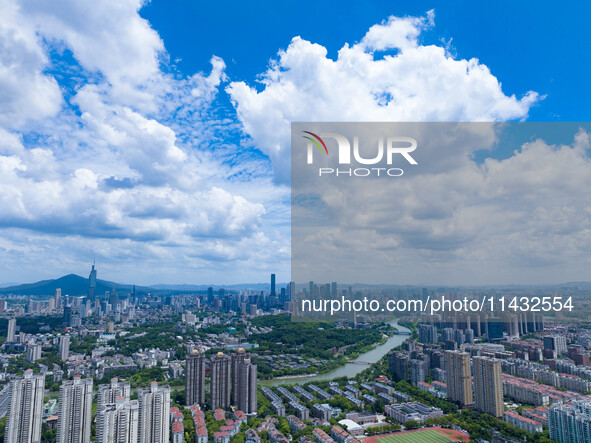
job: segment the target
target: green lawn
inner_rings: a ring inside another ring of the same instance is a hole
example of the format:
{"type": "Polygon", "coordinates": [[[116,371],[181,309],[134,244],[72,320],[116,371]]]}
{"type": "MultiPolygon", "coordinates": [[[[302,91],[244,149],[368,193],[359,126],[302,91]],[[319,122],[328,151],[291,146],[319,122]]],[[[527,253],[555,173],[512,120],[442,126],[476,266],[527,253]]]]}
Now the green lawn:
{"type": "Polygon", "coordinates": [[[425,430],[421,431],[403,434],[387,436],[385,437],[378,437],[377,440],[380,443],[447,443],[453,440],[449,437],[447,437],[434,430],[425,430]]]}

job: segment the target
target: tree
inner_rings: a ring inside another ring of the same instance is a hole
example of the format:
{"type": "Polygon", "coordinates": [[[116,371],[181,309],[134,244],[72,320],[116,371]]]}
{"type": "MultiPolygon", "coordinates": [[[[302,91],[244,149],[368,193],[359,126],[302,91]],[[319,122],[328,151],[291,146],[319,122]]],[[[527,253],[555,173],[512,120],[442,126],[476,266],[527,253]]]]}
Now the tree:
{"type": "Polygon", "coordinates": [[[55,443],[57,438],[56,437],[56,429],[52,429],[52,430],[48,429],[47,425],[48,424],[44,423],[42,424],[42,428],[41,441],[44,443],[55,443]]]}
{"type": "Polygon", "coordinates": [[[372,406],[372,408],[373,412],[378,413],[384,413],[385,408],[382,400],[380,399],[378,399],[372,406]]]}
{"type": "Polygon", "coordinates": [[[185,395],[183,391],[175,390],[173,392],[173,400],[177,403],[181,405],[184,405],[185,403],[185,395]]]}
{"type": "Polygon", "coordinates": [[[286,420],[285,422],[282,423],[279,430],[282,434],[286,435],[290,433],[290,429],[289,425],[286,420]]]}

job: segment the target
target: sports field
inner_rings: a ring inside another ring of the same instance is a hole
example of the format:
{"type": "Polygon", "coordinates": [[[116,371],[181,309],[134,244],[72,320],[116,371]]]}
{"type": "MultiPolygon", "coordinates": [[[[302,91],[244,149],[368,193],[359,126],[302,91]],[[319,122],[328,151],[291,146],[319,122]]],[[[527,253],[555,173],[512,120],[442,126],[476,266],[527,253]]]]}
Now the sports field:
{"type": "Polygon", "coordinates": [[[433,430],[423,430],[421,431],[390,435],[382,437],[377,437],[376,440],[380,443],[448,443],[453,440],[449,437],[443,435],[437,431],[433,430]]]}

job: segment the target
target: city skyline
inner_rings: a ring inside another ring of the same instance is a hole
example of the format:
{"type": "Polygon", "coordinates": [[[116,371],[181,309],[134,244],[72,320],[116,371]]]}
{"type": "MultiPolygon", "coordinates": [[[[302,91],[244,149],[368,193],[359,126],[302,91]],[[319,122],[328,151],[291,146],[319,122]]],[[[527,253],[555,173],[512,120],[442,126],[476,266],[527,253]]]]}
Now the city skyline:
{"type": "MultiPolygon", "coordinates": [[[[308,280],[300,282],[288,281],[282,282],[272,278],[275,274],[270,274],[271,281],[247,281],[235,283],[212,282],[192,283],[179,282],[146,284],[138,286],[138,290],[146,290],[150,289],[154,291],[168,290],[187,291],[204,291],[211,287],[215,290],[226,288],[230,290],[255,290],[269,287],[268,292],[272,294],[274,286],[288,289],[290,284],[294,284],[299,288],[307,288],[311,282],[318,285],[330,285],[338,284],[343,287],[364,288],[394,288],[398,287],[421,288],[512,288],[556,287],[565,285],[572,286],[584,286],[591,285],[591,279],[587,280],[575,281],[558,280],[553,282],[537,283],[524,283],[520,284],[508,283],[490,284],[486,283],[480,284],[441,284],[435,283],[427,284],[383,283],[385,282],[367,283],[352,282],[316,281],[308,280]]],[[[84,285],[84,294],[80,293],[76,296],[88,295],[89,289],[87,285],[89,279],[82,275],[68,274],[59,277],[36,281],[22,282],[0,282],[0,292],[9,288],[19,288],[18,292],[27,291],[23,287],[34,287],[41,283],[56,282],[63,278],[73,276],[85,281],[79,284],[84,285]]],[[[95,278],[99,283],[107,284],[109,288],[122,287],[125,293],[132,292],[137,285],[133,282],[119,282],[111,281],[108,276],[104,279],[96,277],[99,270],[93,268],[97,265],[92,265],[95,278]]],[[[55,295],[53,291],[45,295],[55,295]]],[[[100,293],[97,297],[102,297],[105,295],[100,293]]]]}
{"type": "MultiPolygon", "coordinates": [[[[69,442],[110,441],[183,442],[183,434],[198,443],[217,442],[237,435],[257,439],[257,432],[268,432],[277,441],[297,437],[300,431],[344,440],[383,433],[418,432],[417,437],[461,423],[456,435],[465,439],[500,435],[546,442],[549,434],[564,443],[583,426],[591,426],[585,412],[591,405],[590,331],[583,311],[508,313],[501,317],[488,311],[463,312],[443,311],[430,315],[422,309],[406,312],[397,321],[373,322],[358,316],[350,321],[292,322],[289,317],[297,314],[297,304],[290,299],[295,285],[278,288],[273,277],[268,291],[230,291],[222,289],[180,294],[108,293],[91,303],[92,290],[73,298],[57,288],[51,300],[30,300],[24,306],[18,298],[7,298],[0,316],[7,330],[1,353],[4,385],[0,393],[0,416],[5,413],[7,441],[33,439],[41,431],[50,441],[69,442]],[[33,414],[23,415],[18,407],[35,403],[33,414]],[[261,420],[277,423],[276,429],[261,425],[261,420]],[[563,421],[576,421],[576,426],[562,427],[563,421]],[[563,408],[565,400],[576,407],[563,408]]],[[[438,289],[409,288],[387,292],[387,297],[420,301],[437,297],[438,289]]],[[[310,282],[302,288],[319,296],[352,292],[335,282],[320,285],[310,282]]],[[[460,305],[477,301],[481,291],[459,291],[454,295],[445,293],[460,305]]],[[[549,298],[552,289],[519,290],[519,299],[549,298]]],[[[587,291],[576,288],[569,293],[581,306],[588,306],[587,291]]],[[[86,282],[87,289],[100,287],[93,268],[86,282]]],[[[508,294],[504,290],[488,294],[508,294]]]]}

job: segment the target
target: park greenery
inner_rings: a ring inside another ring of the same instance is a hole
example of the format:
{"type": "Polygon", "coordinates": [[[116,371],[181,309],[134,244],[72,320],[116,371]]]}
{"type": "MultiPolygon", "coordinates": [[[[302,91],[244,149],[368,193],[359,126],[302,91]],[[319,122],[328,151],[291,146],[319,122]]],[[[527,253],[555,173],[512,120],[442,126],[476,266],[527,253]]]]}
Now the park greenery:
{"type": "Polygon", "coordinates": [[[269,351],[276,354],[291,353],[314,358],[331,358],[336,354],[341,354],[345,356],[352,356],[368,350],[382,339],[380,325],[375,325],[368,329],[353,329],[339,328],[335,323],[321,322],[292,322],[288,315],[277,315],[273,316],[264,316],[253,319],[252,326],[265,326],[274,328],[271,332],[252,336],[252,341],[259,344],[258,352],[269,351]]]}

